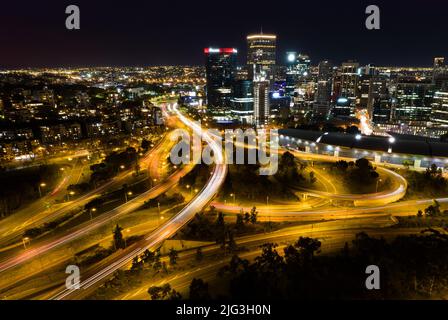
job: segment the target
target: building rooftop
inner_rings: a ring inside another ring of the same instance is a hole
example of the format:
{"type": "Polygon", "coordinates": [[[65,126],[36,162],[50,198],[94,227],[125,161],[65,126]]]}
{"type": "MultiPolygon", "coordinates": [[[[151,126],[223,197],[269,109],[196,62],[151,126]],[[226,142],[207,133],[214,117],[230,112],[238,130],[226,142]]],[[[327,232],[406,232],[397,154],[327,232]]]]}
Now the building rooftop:
{"type": "Polygon", "coordinates": [[[448,142],[435,141],[434,139],[419,139],[419,136],[412,140],[409,136],[402,138],[398,135],[393,135],[393,143],[389,137],[357,135],[331,132],[327,133],[316,131],[312,131],[297,129],[281,129],[277,132],[282,135],[313,142],[342,147],[384,152],[388,152],[390,147],[393,153],[409,154],[426,156],[431,157],[448,157],[448,142]]]}

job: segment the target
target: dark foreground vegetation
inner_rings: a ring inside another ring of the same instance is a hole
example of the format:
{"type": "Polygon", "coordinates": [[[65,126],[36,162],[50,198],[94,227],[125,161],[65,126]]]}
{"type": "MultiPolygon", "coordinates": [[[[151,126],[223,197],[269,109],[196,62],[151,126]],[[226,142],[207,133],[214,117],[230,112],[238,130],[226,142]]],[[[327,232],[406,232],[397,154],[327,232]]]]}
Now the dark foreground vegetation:
{"type": "Polygon", "coordinates": [[[350,247],[347,245],[339,254],[317,256],[321,244],[318,240],[309,238],[300,238],[295,244],[287,246],[281,255],[277,250],[275,244],[265,244],[262,248],[262,253],[251,263],[234,255],[229,264],[222,269],[219,274],[228,286],[228,297],[234,299],[421,299],[440,298],[448,288],[448,235],[429,229],[421,234],[397,237],[391,242],[370,237],[365,233],[358,234],[350,247]],[[368,275],[364,272],[369,265],[377,265],[381,273],[380,281],[381,290],[367,290],[365,284],[368,275]]]}

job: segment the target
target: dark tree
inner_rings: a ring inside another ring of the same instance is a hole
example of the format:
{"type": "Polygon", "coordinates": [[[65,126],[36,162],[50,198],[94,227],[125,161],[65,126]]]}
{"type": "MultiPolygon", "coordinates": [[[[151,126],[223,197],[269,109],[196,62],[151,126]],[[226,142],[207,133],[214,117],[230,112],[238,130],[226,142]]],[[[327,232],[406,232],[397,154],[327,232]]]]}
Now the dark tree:
{"type": "Polygon", "coordinates": [[[203,255],[202,249],[199,246],[196,251],[196,256],[195,254],[196,261],[200,262],[201,261],[202,261],[204,256],[203,255]]]}
{"type": "Polygon", "coordinates": [[[189,289],[189,297],[191,300],[204,301],[208,300],[210,299],[209,288],[208,283],[203,281],[202,279],[198,279],[194,278],[191,283],[189,289]]]}
{"type": "Polygon", "coordinates": [[[169,252],[169,261],[171,266],[173,266],[177,264],[178,254],[178,252],[173,248],[171,248],[169,252]]]}
{"type": "Polygon", "coordinates": [[[115,250],[125,248],[125,243],[123,238],[122,231],[123,229],[117,224],[113,232],[113,240],[115,250]]]}

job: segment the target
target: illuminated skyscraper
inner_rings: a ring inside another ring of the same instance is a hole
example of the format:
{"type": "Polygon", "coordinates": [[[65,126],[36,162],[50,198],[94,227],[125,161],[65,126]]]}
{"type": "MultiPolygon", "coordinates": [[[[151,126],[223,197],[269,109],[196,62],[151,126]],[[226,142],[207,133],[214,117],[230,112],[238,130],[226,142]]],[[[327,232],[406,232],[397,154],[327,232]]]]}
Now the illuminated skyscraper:
{"type": "Polygon", "coordinates": [[[254,34],[247,36],[248,54],[247,59],[247,63],[249,66],[249,70],[253,71],[252,66],[253,65],[259,66],[266,74],[268,80],[273,81],[273,70],[276,63],[276,35],[268,34],[264,34],[254,34]]]}
{"type": "Polygon", "coordinates": [[[345,98],[349,100],[350,105],[351,109],[350,114],[354,115],[355,111],[356,101],[358,93],[358,88],[359,74],[358,70],[359,68],[359,64],[352,61],[350,61],[342,64],[341,73],[341,89],[340,95],[345,98]]]}
{"type": "Polygon", "coordinates": [[[433,83],[435,87],[436,88],[434,89],[447,91],[448,89],[448,69],[446,65],[445,64],[445,59],[442,57],[436,57],[435,59],[434,57],[433,78],[433,83]]]}
{"type": "Polygon", "coordinates": [[[445,65],[444,60],[446,59],[443,57],[437,57],[435,58],[434,59],[434,69],[436,69],[443,68],[445,65]]]}
{"type": "Polygon", "coordinates": [[[252,80],[245,80],[241,79],[234,82],[233,88],[233,92],[231,101],[232,105],[231,110],[232,114],[239,120],[244,123],[252,123],[253,121],[254,109],[253,84],[252,80]]]}
{"type": "Polygon", "coordinates": [[[253,82],[254,94],[254,119],[256,125],[263,125],[268,123],[270,114],[269,97],[269,91],[270,83],[266,76],[266,72],[263,70],[258,70],[254,64],[254,78],[253,82]]]}
{"type": "Polygon", "coordinates": [[[204,52],[206,56],[206,87],[207,105],[210,110],[218,110],[229,109],[231,105],[230,100],[232,96],[232,87],[235,76],[237,50],[233,48],[205,48],[204,52]]]}
{"type": "Polygon", "coordinates": [[[434,97],[434,87],[430,80],[417,80],[414,78],[406,78],[400,79],[397,85],[396,95],[397,103],[393,111],[393,120],[408,123],[406,122],[416,121],[425,122],[430,120],[433,99],[434,97]]]}
{"type": "Polygon", "coordinates": [[[297,63],[300,76],[301,77],[306,77],[309,75],[310,69],[311,61],[309,56],[305,54],[299,54],[297,58],[297,63]]]}
{"type": "Polygon", "coordinates": [[[443,92],[439,91],[435,93],[432,108],[430,119],[432,123],[439,125],[448,126],[448,92],[443,92]]]}
{"type": "Polygon", "coordinates": [[[319,63],[318,70],[318,74],[317,91],[315,96],[315,100],[313,108],[313,112],[315,116],[325,116],[329,115],[331,98],[332,88],[332,81],[333,71],[332,64],[328,60],[324,60],[319,63]]]}
{"type": "Polygon", "coordinates": [[[296,52],[287,52],[286,55],[286,95],[290,97],[294,96],[294,91],[300,75],[300,71],[298,67],[298,56],[296,52]]]}

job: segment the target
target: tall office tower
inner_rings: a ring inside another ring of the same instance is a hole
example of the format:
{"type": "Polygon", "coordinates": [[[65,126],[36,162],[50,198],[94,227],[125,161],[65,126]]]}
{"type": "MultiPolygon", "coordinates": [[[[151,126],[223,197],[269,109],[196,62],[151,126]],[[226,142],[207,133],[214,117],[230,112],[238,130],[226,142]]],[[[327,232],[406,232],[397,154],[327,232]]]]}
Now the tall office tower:
{"type": "Polygon", "coordinates": [[[357,101],[356,102],[358,92],[359,72],[358,73],[359,64],[350,60],[349,62],[343,63],[341,69],[341,89],[340,96],[348,99],[350,103],[351,109],[350,113],[353,115],[355,114],[355,108],[357,101]]]}
{"type": "Polygon", "coordinates": [[[328,116],[330,110],[332,89],[333,68],[331,63],[327,60],[319,62],[318,69],[318,75],[317,90],[315,95],[315,99],[313,107],[313,115],[319,117],[328,116]]]}
{"type": "Polygon", "coordinates": [[[367,65],[367,66],[360,68],[360,75],[358,85],[358,95],[357,99],[358,103],[358,108],[361,109],[367,110],[369,116],[372,118],[373,112],[373,104],[376,99],[383,95],[387,94],[387,78],[384,76],[379,74],[378,69],[371,65],[367,65]]]}
{"type": "Polygon", "coordinates": [[[294,96],[294,92],[300,75],[300,71],[298,67],[298,56],[296,52],[287,52],[286,55],[286,92],[285,92],[287,96],[292,97],[294,96]]]}
{"type": "Polygon", "coordinates": [[[309,56],[305,54],[299,54],[298,58],[297,56],[299,73],[301,77],[306,77],[309,75],[310,71],[310,69],[311,61],[309,56]]]}
{"type": "Polygon", "coordinates": [[[388,95],[382,95],[374,100],[373,102],[372,113],[372,122],[375,124],[386,124],[390,122],[391,120],[393,105],[395,99],[390,99],[388,95]]]}
{"type": "Polygon", "coordinates": [[[267,78],[266,73],[262,68],[258,68],[254,64],[254,78],[253,82],[254,96],[254,121],[257,126],[268,124],[270,113],[269,98],[269,94],[270,82],[267,78]]]}
{"type": "Polygon", "coordinates": [[[444,91],[448,90],[448,67],[445,65],[444,60],[446,60],[442,57],[436,57],[435,59],[434,57],[433,78],[433,83],[435,87],[436,90],[444,90],[444,91]]]}
{"type": "Polygon", "coordinates": [[[209,110],[216,111],[229,109],[231,106],[230,100],[232,95],[232,85],[234,80],[237,54],[237,50],[233,48],[205,48],[204,52],[206,56],[206,89],[207,105],[209,110]]]}
{"type": "Polygon", "coordinates": [[[434,96],[434,97],[432,105],[432,110],[430,118],[431,122],[432,122],[437,125],[448,126],[448,91],[437,91],[434,96]]]}
{"type": "MultiPolygon", "coordinates": [[[[261,34],[253,34],[247,36],[248,54],[247,59],[247,63],[249,66],[249,71],[253,72],[252,66],[255,65],[259,66],[266,74],[267,80],[272,81],[274,80],[274,67],[276,64],[276,35],[268,34],[261,34]]],[[[251,74],[253,76],[255,75],[251,74]]]]}
{"type": "Polygon", "coordinates": [[[395,98],[397,99],[397,103],[393,111],[393,120],[400,122],[424,122],[429,121],[431,114],[432,102],[434,95],[434,87],[430,80],[417,80],[413,78],[408,79],[404,78],[402,79],[398,79],[397,88],[395,94],[395,98]]]}
{"type": "Polygon", "coordinates": [[[237,66],[236,68],[234,80],[236,81],[239,80],[247,80],[251,79],[249,75],[249,73],[246,67],[247,66],[237,66]]]}
{"type": "Polygon", "coordinates": [[[434,66],[433,66],[435,70],[440,69],[438,68],[443,68],[445,65],[444,60],[446,59],[443,57],[438,57],[434,58],[434,66]]]}
{"type": "Polygon", "coordinates": [[[233,91],[231,101],[231,114],[237,118],[243,123],[253,123],[254,111],[253,80],[240,79],[242,80],[236,80],[233,85],[233,91]]]}

